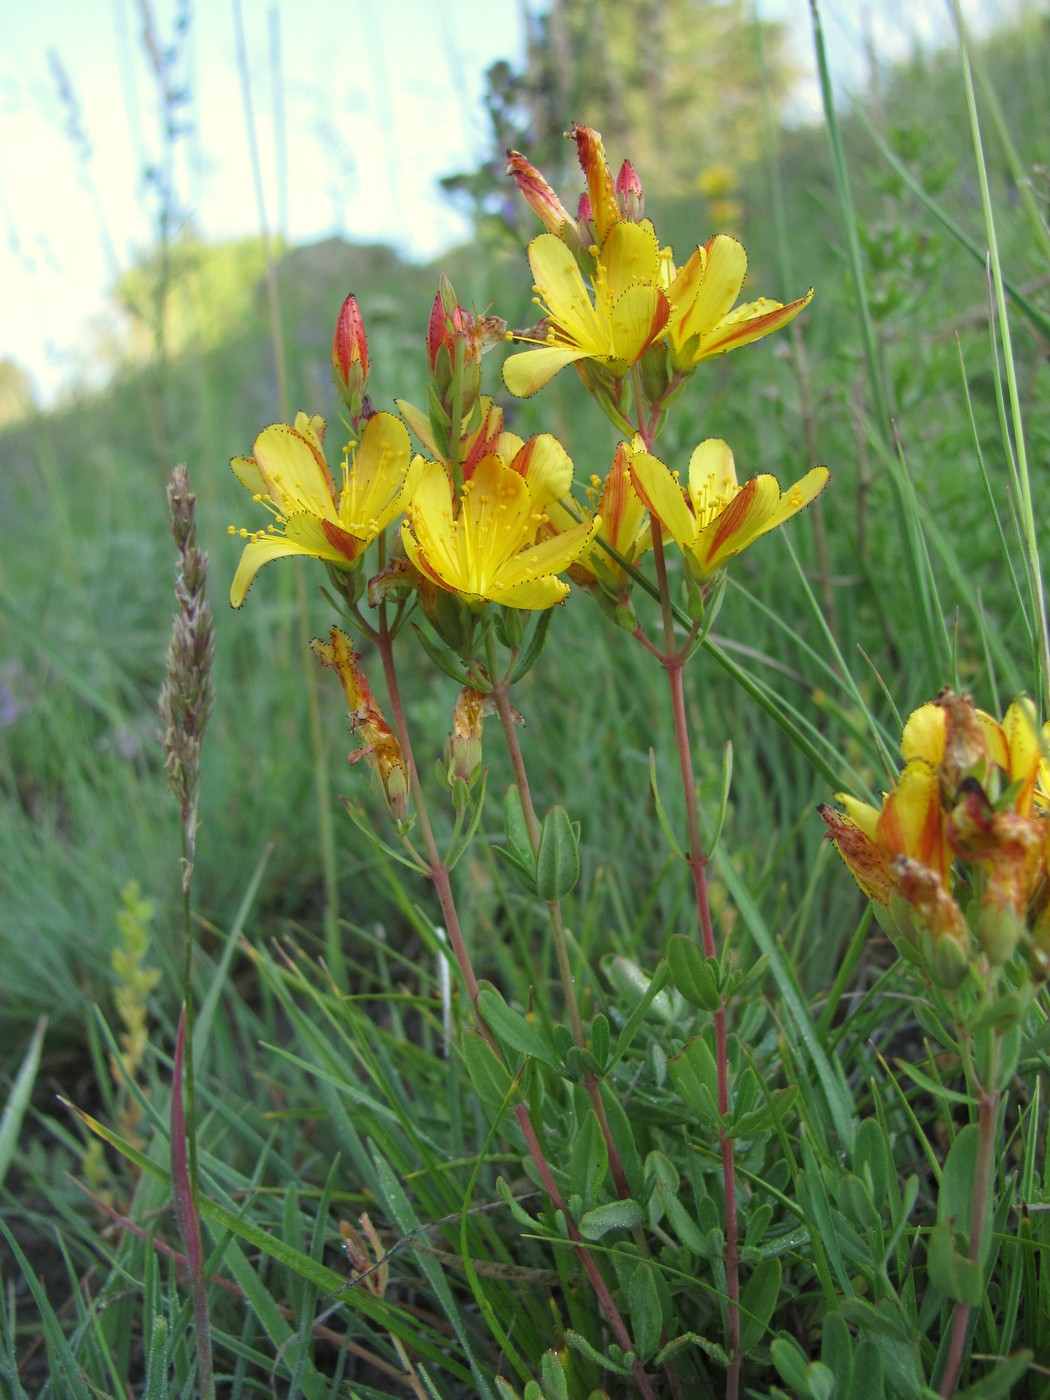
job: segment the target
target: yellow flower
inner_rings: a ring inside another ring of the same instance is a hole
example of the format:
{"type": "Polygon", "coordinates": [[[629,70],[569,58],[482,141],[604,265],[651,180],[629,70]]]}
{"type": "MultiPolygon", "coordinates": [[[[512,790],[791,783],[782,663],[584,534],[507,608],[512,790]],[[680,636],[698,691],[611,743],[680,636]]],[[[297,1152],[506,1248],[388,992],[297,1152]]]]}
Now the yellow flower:
{"type": "Polygon", "coordinates": [[[563,600],[569,586],[556,577],[578,557],[600,527],[600,519],[580,524],[562,534],[534,543],[552,501],[568,493],[573,464],[559,443],[548,435],[540,435],[521,445],[509,465],[495,452],[478,461],[458,500],[448,470],[439,462],[426,462],[401,531],[407,558],[424,577],[478,609],[490,601],[525,609],[546,609],[563,600]]]}
{"type": "Polygon", "coordinates": [[[666,279],[665,260],[651,223],[613,222],[596,255],[595,268],[588,286],[571,249],[552,233],[542,233],[530,243],[529,257],[539,301],[549,322],[545,345],[510,356],[504,366],[504,378],[510,392],[522,398],[534,394],[565,366],[586,358],[600,361],[614,377],[622,378],[667,327],[672,305],[662,284],[666,279]]]}
{"type": "Polygon", "coordinates": [[[815,467],[783,494],[774,476],[762,473],[739,486],[732,452],[724,441],[710,438],[696,448],[690,461],[687,494],[665,465],[642,448],[638,438],[630,452],[630,470],[640,497],[682,550],[690,570],[700,583],[706,582],[734,556],[764,534],[785,522],[815,498],[829,478],[826,467],[815,467]]]}
{"type": "Polygon", "coordinates": [[[813,292],[786,305],[764,298],[733,307],[741,289],[747,269],[747,256],[740,242],[721,233],[696,250],[683,267],[673,274],[666,292],[674,308],[667,334],[672,367],[680,371],[692,370],[701,360],[744,346],[787,324],[812,300],[813,292]]]}
{"type": "Polygon", "coordinates": [[[230,526],[230,533],[247,540],[231,588],[231,604],[239,608],[260,567],[271,560],[293,554],[321,559],[341,569],[357,568],[368,544],[402,512],[411,488],[410,474],[411,451],[406,425],[389,413],[379,413],[369,419],[358,445],[349,445],[343,459],[341,487],[337,488],[323,453],[324,418],[299,413],[294,426],[274,423],[259,434],[251,457],[234,458],[231,465],[239,481],[270,510],[275,522],[258,533],[230,526]]]}

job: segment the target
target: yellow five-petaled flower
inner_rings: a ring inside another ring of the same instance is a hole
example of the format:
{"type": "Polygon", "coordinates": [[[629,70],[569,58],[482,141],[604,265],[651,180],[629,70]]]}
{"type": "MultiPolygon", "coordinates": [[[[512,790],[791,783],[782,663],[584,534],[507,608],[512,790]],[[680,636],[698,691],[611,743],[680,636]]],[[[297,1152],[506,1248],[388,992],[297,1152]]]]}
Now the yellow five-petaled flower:
{"type": "Polygon", "coordinates": [[[685,492],[674,473],[644,449],[639,438],[630,452],[630,469],[636,488],[649,509],[682,551],[688,568],[700,584],[707,582],[732,558],[764,534],[785,522],[815,498],[829,478],[826,467],[815,467],[783,493],[775,477],[767,474],[756,475],[741,486],[737,480],[733,455],[725,441],[709,438],[692,453],[685,492]]]}
{"type": "Polygon", "coordinates": [[[324,418],[299,413],[294,426],[278,423],[265,428],[256,439],[253,456],[233,459],[231,466],[239,481],[272,513],[273,521],[265,531],[229,530],[247,541],[231,587],[231,604],[239,608],[260,567],[271,560],[293,554],[317,558],[346,570],[359,566],[366,546],[403,511],[418,466],[412,462],[409,435],[404,423],[390,413],[379,413],[368,420],[358,444],[349,446],[343,460],[341,485],[337,487],[323,453],[324,418]]]}
{"type": "MultiPolygon", "coordinates": [[[[442,589],[456,594],[474,608],[491,601],[524,609],[543,610],[563,600],[569,585],[555,576],[566,569],[587,546],[600,526],[599,518],[536,543],[538,532],[547,519],[545,509],[554,500],[569,493],[573,464],[557,440],[543,433],[520,446],[509,462],[495,452],[479,460],[458,497],[446,467],[438,462],[425,463],[401,530],[406,555],[420,573],[442,589]]],[[[504,435],[503,443],[514,442],[512,435],[504,435]]]]}

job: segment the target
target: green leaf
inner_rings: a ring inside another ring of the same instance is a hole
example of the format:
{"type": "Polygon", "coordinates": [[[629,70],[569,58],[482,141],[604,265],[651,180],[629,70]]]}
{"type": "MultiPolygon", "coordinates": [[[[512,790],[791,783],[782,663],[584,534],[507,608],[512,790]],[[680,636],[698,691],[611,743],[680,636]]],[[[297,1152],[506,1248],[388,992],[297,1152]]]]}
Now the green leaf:
{"type": "Polygon", "coordinates": [[[656,771],[655,749],[650,748],[650,786],[658,819],[670,849],[682,861],[687,860],[671,827],[662,803],[659,792],[656,771]]]}
{"type": "Polygon", "coordinates": [[[15,1149],[24,1117],[29,1104],[39,1065],[48,1018],[44,1015],[38,1021],[0,1117],[0,1186],[2,1184],[15,1149]]]}
{"type": "Polygon", "coordinates": [[[609,1055],[611,1035],[608,1018],[602,1013],[597,1013],[592,1022],[590,1030],[590,1048],[595,1060],[600,1068],[600,1072],[604,1073],[609,1055]]]}
{"type": "Polygon", "coordinates": [[[980,1306],[984,1296],[984,1272],[980,1265],[966,1258],[955,1249],[952,1227],[948,1220],[941,1220],[931,1231],[927,1244],[927,1268],[931,1281],[946,1297],[971,1306],[980,1306]]]}
{"type": "Polygon", "coordinates": [[[583,1203],[584,1211],[592,1208],[607,1172],[608,1162],[608,1150],[600,1124],[588,1105],[583,1111],[585,1116],[573,1144],[569,1167],[569,1191],[579,1196],[583,1203]]]}
{"type": "Polygon", "coordinates": [[[413,623],[413,628],[424,650],[434,665],[441,671],[462,686],[471,686],[471,679],[462,664],[453,653],[432,639],[424,629],[413,623]]]}
{"type": "Polygon", "coordinates": [[[563,1364],[556,1351],[549,1350],[541,1357],[541,1375],[543,1386],[543,1400],[569,1400],[568,1384],[563,1364]]]}
{"type": "Polygon", "coordinates": [[[762,1340],[779,1298],[782,1272],[780,1261],[775,1257],[762,1260],[749,1278],[741,1294],[741,1348],[745,1355],[754,1350],[762,1340]]]}
{"type": "Polygon", "coordinates": [[[978,1148],[978,1126],[970,1123],[957,1133],[945,1160],[938,1194],[937,1215],[938,1222],[951,1221],[964,1231],[969,1231],[971,1216],[971,1205],[975,1180],[978,1148]]]}
{"type": "Polygon", "coordinates": [[[974,1097],[961,1091],[951,1090],[932,1077],[908,1062],[898,1059],[895,1063],[898,1070],[905,1076],[934,1096],[946,1102],[961,1104],[972,1106],[976,1104],[974,1097]]]}
{"type": "MultiPolygon", "coordinates": [[[[658,1005],[658,998],[671,977],[666,961],[662,960],[658,965],[642,995],[634,1007],[618,1036],[612,1060],[607,1067],[607,1073],[618,1063],[634,1041],[651,1008],[655,1011],[658,1005]]],[[[614,965],[622,961],[614,959],[614,965]]]]}
{"type": "Polygon", "coordinates": [[[640,1360],[646,1362],[656,1352],[664,1324],[663,1309],[653,1265],[647,1261],[642,1261],[632,1274],[627,1290],[629,1313],[629,1330],[640,1360]]]}
{"type": "Polygon", "coordinates": [[[535,626],[512,674],[510,680],[511,685],[515,684],[535,666],[544,648],[554,612],[552,607],[540,612],[535,626]]]}
{"type": "Polygon", "coordinates": [[[576,1331],[569,1329],[563,1335],[568,1346],[604,1369],[623,1376],[630,1376],[633,1354],[619,1355],[599,1352],[586,1338],[576,1331]]]}
{"type": "Polygon", "coordinates": [[[481,1033],[469,1027],[463,1034],[459,1045],[473,1087],[481,1102],[492,1112],[500,1111],[517,1097],[514,1091],[514,1081],[507,1067],[481,1033]]]}
{"type": "Polygon", "coordinates": [[[1033,1359],[1032,1352],[1026,1350],[1017,1353],[999,1363],[992,1372],[982,1377],[978,1383],[957,1394],[956,1400],[1004,1400],[1013,1393],[1015,1385],[1027,1371],[1033,1359]]]}
{"type": "Polygon", "coordinates": [[[549,902],[560,900],[569,894],[578,882],[580,869],[577,835],[565,809],[555,805],[546,814],[543,821],[536,863],[536,888],[540,897],[549,902]]]}
{"type": "Polygon", "coordinates": [[[858,1343],[855,1354],[849,1400],[885,1400],[885,1387],[882,1355],[875,1343],[863,1338],[858,1343]]]}
{"type": "Polygon", "coordinates": [[[713,1053],[702,1036],[696,1036],[690,1040],[682,1052],[668,1061],[668,1069],[673,1085],[683,1102],[705,1127],[718,1121],[718,1083],[717,1068],[713,1053]]]}
{"type": "Polygon", "coordinates": [[[733,749],[731,741],[727,741],[723,747],[722,768],[722,776],[719,808],[717,820],[714,832],[708,843],[708,855],[712,854],[718,845],[723,829],[727,812],[733,772],[733,749]]]}
{"type": "Polygon", "coordinates": [[[859,1124],[853,1146],[853,1163],[855,1172],[868,1183],[873,1202],[882,1202],[888,1198],[891,1158],[883,1126],[874,1118],[866,1118],[859,1124]]]}
{"type": "Polygon", "coordinates": [[[528,829],[523,810],[520,795],[516,787],[512,786],[505,791],[503,806],[504,828],[507,844],[506,848],[494,848],[516,868],[531,892],[536,892],[536,863],[529,838],[528,829]]]}
{"type": "Polygon", "coordinates": [[[675,987],[690,1004],[708,1012],[717,1011],[721,1003],[721,994],[718,961],[713,958],[705,958],[693,939],[677,933],[669,938],[666,947],[666,956],[675,987]]]}
{"type": "Polygon", "coordinates": [[[597,1241],[613,1230],[620,1229],[631,1229],[643,1223],[644,1214],[641,1206],[634,1199],[628,1198],[604,1204],[586,1212],[579,1220],[578,1227],[580,1233],[585,1239],[597,1241]]]}
{"type": "Polygon", "coordinates": [[[522,1014],[510,1008],[496,989],[485,983],[479,992],[479,1010],[484,1020],[497,1037],[511,1047],[557,1070],[561,1067],[549,1047],[537,1031],[522,1014]]]}
{"type": "Polygon", "coordinates": [[[783,1381],[806,1400],[812,1395],[808,1377],[808,1361],[805,1353],[794,1338],[782,1336],[772,1342],[770,1350],[771,1358],[778,1373],[783,1381]]]}

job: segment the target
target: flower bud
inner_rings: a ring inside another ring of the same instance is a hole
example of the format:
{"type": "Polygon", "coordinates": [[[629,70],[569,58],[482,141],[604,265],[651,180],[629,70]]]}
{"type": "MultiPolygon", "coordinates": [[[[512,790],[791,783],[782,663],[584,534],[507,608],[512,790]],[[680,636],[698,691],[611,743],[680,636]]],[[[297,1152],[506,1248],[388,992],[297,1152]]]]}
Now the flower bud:
{"type": "Polygon", "coordinates": [[[351,293],[344,301],[337,318],[333,339],[331,359],[333,378],[337,388],[347,404],[353,409],[355,401],[359,403],[367,380],[369,364],[367,343],[363,322],[355,296],[351,293]]]}
{"type": "Polygon", "coordinates": [[[1001,966],[1009,960],[1019,942],[1023,932],[1022,921],[1010,906],[996,901],[984,901],[979,911],[976,931],[979,944],[993,966],[1001,966]]]}
{"type": "Polygon", "coordinates": [[[600,135],[592,128],[576,124],[569,134],[576,144],[579,161],[587,180],[590,208],[598,241],[603,242],[610,228],[621,219],[620,206],[600,135]]]}
{"type": "Polygon", "coordinates": [[[644,205],[644,197],[642,183],[630,162],[626,160],[622,164],[615,187],[617,201],[624,221],[639,222],[643,219],[644,205]]]}
{"type": "Polygon", "coordinates": [[[573,224],[572,216],[562,204],[549,184],[522,154],[510,149],[506,154],[506,172],[512,176],[519,191],[529,206],[549,231],[561,238],[565,229],[573,224]]]}
{"type": "Polygon", "coordinates": [[[483,720],[487,708],[491,709],[492,702],[471,687],[463,686],[453,709],[453,727],[448,739],[446,751],[447,773],[450,781],[458,779],[469,785],[474,782],[481,769],[483,720]]]}

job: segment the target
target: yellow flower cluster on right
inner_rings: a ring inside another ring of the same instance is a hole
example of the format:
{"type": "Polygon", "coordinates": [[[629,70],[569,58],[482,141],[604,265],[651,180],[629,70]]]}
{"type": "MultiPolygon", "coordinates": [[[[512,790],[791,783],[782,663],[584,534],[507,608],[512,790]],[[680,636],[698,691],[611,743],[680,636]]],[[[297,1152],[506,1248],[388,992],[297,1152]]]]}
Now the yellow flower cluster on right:
{"type": "Polygon", "coordinates": [[[1021,941],[1026,940],[1033,973],[1041,979],[1050,971],[1050,886],[1048,882],[1050,773],[1044,754],[1050,741],[1050,724],[1037,731],[1034,707],[1026,697],[1012,703],[1001,722],[975,707],[970,699],[947,690],[909,715],[901,741],[904,770],[879,807],[839,793],[844,813],[826,805],[820,808],[830,837],[888,933],[901,944],[919,949],[933,978],[949,987],[960,983],[979,948],[993,966],[1006,962],[1021,941]]]}

